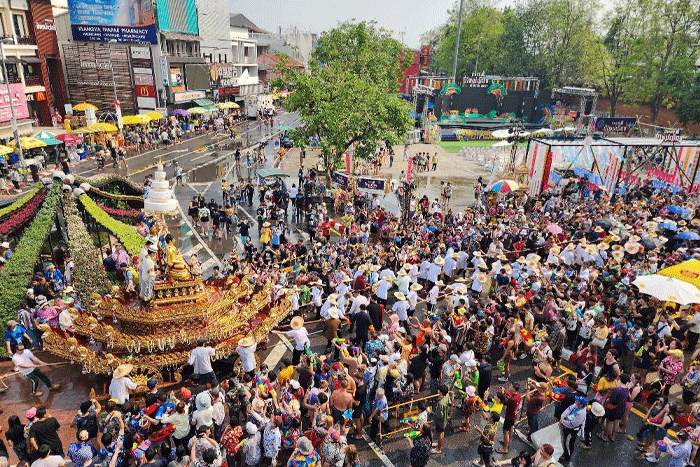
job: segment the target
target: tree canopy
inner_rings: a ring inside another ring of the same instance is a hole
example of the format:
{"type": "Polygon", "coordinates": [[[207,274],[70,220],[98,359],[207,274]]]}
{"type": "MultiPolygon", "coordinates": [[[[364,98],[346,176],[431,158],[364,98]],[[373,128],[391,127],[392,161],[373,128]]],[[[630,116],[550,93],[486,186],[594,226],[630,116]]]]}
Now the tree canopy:
{"type": "Polygon", "coordinates": [[[286,103],[289,110],[298,112],[304,125],[304,136],[317,136],[327,170],[336,166],[346,151],[352,150],[355,157],[366,157],[376,149],[379,141],[399,142],[413,124],[408,114],[411,107],[398,96],[399,82],[405,69],[402,58],[406,52],[400,42],[392,38],[389,31],[379,28],[372,22],[346,22],[331,30],[322,33],[305,72],[288,67],[281,67],[282,74],[291,91],[286,103]]]}

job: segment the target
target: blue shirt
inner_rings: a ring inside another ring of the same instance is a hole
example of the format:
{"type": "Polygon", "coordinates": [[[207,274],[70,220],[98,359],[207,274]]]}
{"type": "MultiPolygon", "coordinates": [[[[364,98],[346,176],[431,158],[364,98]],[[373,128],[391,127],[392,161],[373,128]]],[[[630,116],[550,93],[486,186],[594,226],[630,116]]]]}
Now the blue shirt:
{"type": "Polygon", "coordinates": [[[20,325],[16,325],[15,330],[9,330],[9,329],[5,331],[5,341],[9,342],[12,344],[18,344],[22,342],[23,336],[26,332],[25,328],[20,325]]]}

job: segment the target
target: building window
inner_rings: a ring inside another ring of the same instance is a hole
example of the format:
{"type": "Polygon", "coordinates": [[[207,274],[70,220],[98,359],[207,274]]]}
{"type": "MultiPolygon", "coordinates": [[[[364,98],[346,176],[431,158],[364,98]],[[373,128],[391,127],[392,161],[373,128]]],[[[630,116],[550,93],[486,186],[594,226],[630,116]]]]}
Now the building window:
{"type": "Polygon", "coordinates": [[[244,47],[244,56],[247,57],[249,56],[249,49],[248,47],[244,47]]]}
{"type": "Polygon", "coordinates": [[[227,63],[227,54],[224,54],[224,63],[227,63]]]}
{"type": "Polygon", "coordinates": [[[8,35],[6,34],[5,21],[4,14],[0,13],[0,37],[5,37],[8,35]]]}
{"type": "Polygon", "coordinates": [[[13,20],[14,29],[16,36],[21,37],[25,37],[27,36],[26,32],[25,21],[24,15],[20,14],[12,14],[13,20]]]}

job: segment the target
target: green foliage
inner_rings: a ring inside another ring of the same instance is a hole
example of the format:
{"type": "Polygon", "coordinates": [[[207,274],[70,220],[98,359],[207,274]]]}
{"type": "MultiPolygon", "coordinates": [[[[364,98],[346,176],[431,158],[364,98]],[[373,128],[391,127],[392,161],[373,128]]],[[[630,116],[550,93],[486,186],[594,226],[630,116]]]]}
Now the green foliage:
{"type": "MultiPolygon", "coordinates": [[[[336,165],[344,152],[352,149],[356,157],[366,157],[377,148],[378,141],[399,142],[411,127],[408,104],[398,97],[398,85],[407,64],[402,64],[401,57],[405,52],[400,43],[391,37],[390,32],[377,27],[375,23],[342,23],[336,28],[322,34],[310,60],[308,73],[283,65],[278,68],[293,90],[285,103],[289,111],[298,111],[305,126],[306,137],[317,135],[327,169],[336,165]]],[[[303,138],[298,133],[295,138],[303,138]]]]}
{"type": "MultiPolygon", "coordinates": [[[[26,289],[29,283],[43,245],[50,231],[55,219],[57,203],[61,192],[61,182],[55,182],[41,207],[32,222],[25,230],[11,258],[6,265],[0,272],[0,322],[5,322],[10,319],[14,319],[19,308],[25,297],[26,289]]],[[[0,355],[5,355],[5,349],[3,348],[0,355]]]]}
{"type": "Polygon", "coordinates": [[[683,125],[686,125],[690,123],[700,123],[700,84],[696,81],[691,81],[692,84],[688,87],[685,93],[681,97],[676,114],[683,125]]]}
{"type": "Polygon", "coordinates": [[[87,194],[82,194],[78,199],[90,216],[94,218],[96,222],[102,226],[118,238],[128,253],[133,256],[138,256],[142,247],[145,245],[146,239],[137,233],[134,227],[130,226],[112,218],[93,201],[89,197],[87,194]]]}
{"type": "Polygon", "coordinates": [[[18,209],[28,202],[34,195],[40,191],[43,186],[41,183],[23,196],[8,206],[4,208],[0,209],[0,218],[1,218],[14,211],[18,209]]]}

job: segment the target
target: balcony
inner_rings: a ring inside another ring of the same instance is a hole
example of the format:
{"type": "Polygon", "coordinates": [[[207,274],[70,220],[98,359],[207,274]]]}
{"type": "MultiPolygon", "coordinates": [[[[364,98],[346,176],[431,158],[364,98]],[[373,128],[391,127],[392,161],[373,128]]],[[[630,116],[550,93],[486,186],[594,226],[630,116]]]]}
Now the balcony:
{"type": "Polygon", "coordinates": [[[16,43],[19,45],[36,45],[35,39],[32,37],[23,37],[17,36],[16,39],[16,43]]]}
{"type": "Polygon", "coordinates": [[[33,86],[44,86],[43,77],[40,75],[25,75],[25,85],[26,87],[33,86]]]}

